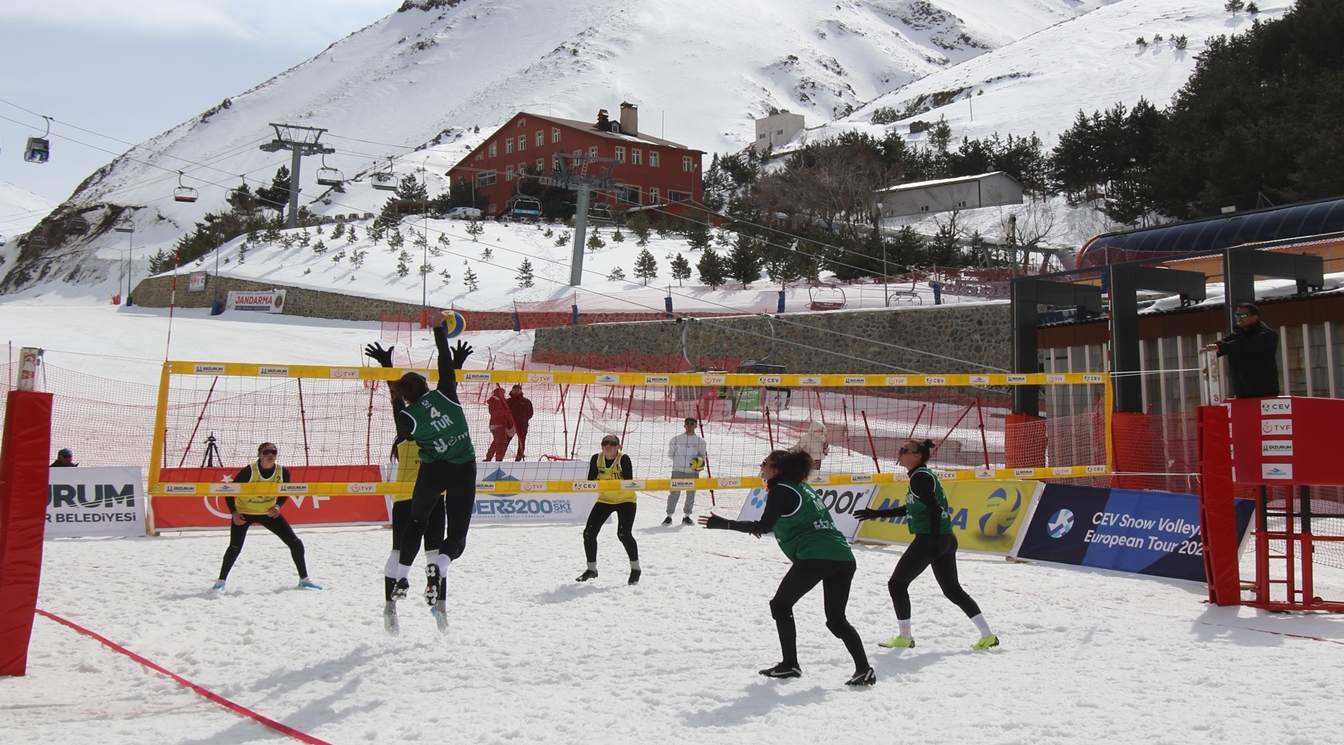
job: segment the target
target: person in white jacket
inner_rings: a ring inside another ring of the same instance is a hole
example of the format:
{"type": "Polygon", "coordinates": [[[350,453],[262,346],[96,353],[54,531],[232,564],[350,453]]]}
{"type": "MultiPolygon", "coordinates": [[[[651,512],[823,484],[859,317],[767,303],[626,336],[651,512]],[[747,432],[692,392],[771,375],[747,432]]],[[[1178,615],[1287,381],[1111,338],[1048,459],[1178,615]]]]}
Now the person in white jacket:
{"type": "MultiPolygon", "coordinates": [[[[695,418],[689,417],[684,420],[685,432],[670,439],[668,455],[672,462],[671,479],[682,479],[697,478],[707,462],[707,448],[706,441],[695,433],[698,422],[695,418]]],[[[667,507],[667,515],[662,525],[667,526],[671,525],[681,493],[678,489],[669,492],[667,507]]],[[[696,490],[687,489],[682,524],[693,525],[692,515],[696,490]]]]}
{"type": "Polygon", "coordinates": [[[823,458],[828,454],[829,450],[825,435],[825,426],[820,420],[814,420],[809,423],[808,431],[801,438],[795,449],[807,452],[812,458],[814,471],[820,470],[823,458]]]}

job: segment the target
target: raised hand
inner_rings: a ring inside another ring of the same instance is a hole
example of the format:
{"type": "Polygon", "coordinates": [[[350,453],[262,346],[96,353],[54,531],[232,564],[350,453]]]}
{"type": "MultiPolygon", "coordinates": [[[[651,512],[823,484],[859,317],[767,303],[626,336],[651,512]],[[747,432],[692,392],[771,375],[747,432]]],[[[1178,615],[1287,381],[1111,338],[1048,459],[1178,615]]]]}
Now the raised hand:
{"type": "Polygon", "coordinates": [[[384,367],[393,367],[392,355],[395,345],[391,345],[387,349],[383,349],[379,343],[375,342],[366,346],[365,351],[366,356],[378,362],[384,367]]]}
{"type": "Polygon", "coordinates": [[[473,353],[473,348],[460,339],[452,350],[452,358],[455,369],[461,369],[467,358],[473,353]]]}

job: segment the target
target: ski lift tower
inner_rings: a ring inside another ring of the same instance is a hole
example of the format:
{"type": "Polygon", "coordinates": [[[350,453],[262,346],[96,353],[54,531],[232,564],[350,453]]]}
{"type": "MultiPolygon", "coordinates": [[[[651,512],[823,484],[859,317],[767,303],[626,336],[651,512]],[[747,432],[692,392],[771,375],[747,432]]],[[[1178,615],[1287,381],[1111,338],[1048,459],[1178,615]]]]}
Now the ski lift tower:
{"type": "Polygon", "coordinates": [[[556,152],[558,166],[555,177],[539,177],[538,182],[543,185],[559,187],[577,191],[574,240],[572,254],[570,286],[581,286],[583,257],[586,243],[586,233],[590,195],[593,190],[615,190],[614,172],[617,161],[613,158],[602,158],[594,156],[556,152]]]}
{"type": "Polygon", "coordinates": [[[300,163],[303,156],[331,154],[335,152],[334,148],[320,144],[319,139],[326,129],[284,124],[269,123],[275,129],[276,139],[260,146],[261,150],[268,152],[287,150],[292,152],[292,162],[290,180],[289,207],[286,223],[286,228],[297,228],[300,163]]]}

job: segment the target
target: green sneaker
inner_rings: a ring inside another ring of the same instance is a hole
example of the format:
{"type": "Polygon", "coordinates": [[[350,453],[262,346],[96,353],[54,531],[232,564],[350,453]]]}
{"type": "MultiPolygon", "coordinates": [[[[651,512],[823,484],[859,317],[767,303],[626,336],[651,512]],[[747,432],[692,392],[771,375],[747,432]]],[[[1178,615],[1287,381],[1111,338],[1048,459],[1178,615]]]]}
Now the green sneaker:
{"type": "Polygon", "coordinates": [[[915,641],[909,637],[899,635],[888,640],[877,643],[880,647],[889,648],[911,648],[915,647],[915,641]]]}
{"type": "Polygon", "coordinates": [[[975,643],[973,645],[973,650],[985,650],[997,647],[999,646],[999,638],[995,635],[992,634],[988,636],[982,637],[975,643]]]}

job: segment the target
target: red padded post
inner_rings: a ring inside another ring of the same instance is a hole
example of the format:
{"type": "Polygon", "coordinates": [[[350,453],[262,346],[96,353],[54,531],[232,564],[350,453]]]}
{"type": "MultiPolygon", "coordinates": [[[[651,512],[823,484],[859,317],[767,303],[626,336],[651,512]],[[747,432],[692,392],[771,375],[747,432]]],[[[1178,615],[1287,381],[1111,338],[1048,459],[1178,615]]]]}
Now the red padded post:
{"type": "Polygon", "coordinates": [[[1205,406],[1197,408],[1198,426],[1198,452],[1200,476],[1199,502],[1203,550],[1210,601],[1221,606],[1241,604],[1236,517],[1234,508],[1229,419],[1227,408],[1223,406],[1205,406]]]}
{"type": "Polygon", "coordinates": [[[49,475],[50,429],[53,394],[16,390],[8,393],[3,440],[0,444],[0,675],[25,675],[29,642],[35,613],[41,569],[49,475]]]}

